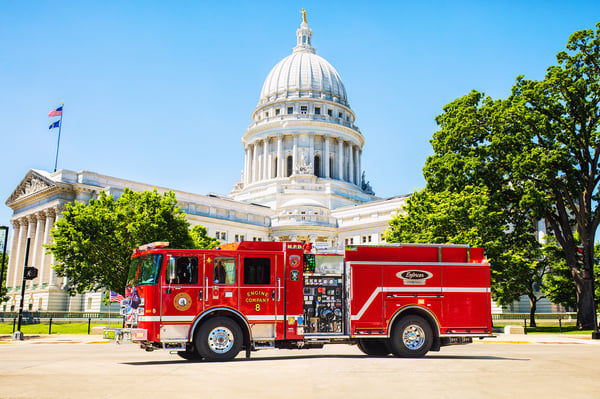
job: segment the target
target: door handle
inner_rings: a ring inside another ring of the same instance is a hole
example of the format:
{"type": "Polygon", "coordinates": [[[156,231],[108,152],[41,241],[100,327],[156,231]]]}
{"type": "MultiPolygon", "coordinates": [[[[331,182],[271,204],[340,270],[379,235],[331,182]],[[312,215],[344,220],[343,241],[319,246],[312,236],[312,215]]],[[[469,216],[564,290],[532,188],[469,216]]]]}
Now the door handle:
{"type": "Polygon", "coordinates": [[[276,299],[275,298],[275,290],[272,290],[271,295],[272,300],[276,299]]]}
{"type": "Polygon", "coordinates": [[[280,301],[281,297],[281,279],[279,278],[277,278],[277,301],[280,301]]]}
{"type": "Polygon", "coordinates": [[[200,288],[198,298],[199,300],[203,300],[203,290],[201,289],[200,288]]]}

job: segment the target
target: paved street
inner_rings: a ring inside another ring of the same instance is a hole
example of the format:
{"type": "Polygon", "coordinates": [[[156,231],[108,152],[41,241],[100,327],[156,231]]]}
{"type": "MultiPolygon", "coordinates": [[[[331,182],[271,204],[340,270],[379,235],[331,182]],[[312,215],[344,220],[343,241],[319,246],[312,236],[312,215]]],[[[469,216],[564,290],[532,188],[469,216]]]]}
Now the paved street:
{"type": "Polygon", "coordinates": [[[15,343],[5,340],[0,342],[0,398],[7,398],[304,398],[373,398],[417,395],[421,398],[511,398],[535,396],[541,398],[600,398],[600,373],[598,369],[600,346],[594,341],[564,338],[527,338],[523,336],[445,348],[422,359],[374,358],[363,356],[355,346],[331,345],[321,350],[268,350],[253,353],[250,361],[241,357],[230,363],[188,362],[166,352],[145,353],[135,346],[107,344],[93,336],[55,336],[15,343]]]}

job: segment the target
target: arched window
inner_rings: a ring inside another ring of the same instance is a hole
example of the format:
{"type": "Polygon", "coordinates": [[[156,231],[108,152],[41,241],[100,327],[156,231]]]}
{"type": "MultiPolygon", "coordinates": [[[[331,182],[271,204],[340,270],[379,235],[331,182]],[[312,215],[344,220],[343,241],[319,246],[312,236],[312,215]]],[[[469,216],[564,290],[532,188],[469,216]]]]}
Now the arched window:
{"type": "Polygon", "coordinates": [[[315,155],[314,158],[314,175],[318,177],[320,177],[320,157],[319,155],[315,155]]]}
{"type": "Polygon", "coordinates": [[[273,173],[273,177],[276,178],[278,177],[278,157],[276,157],[274,158],[274,162],[273,169],[274,167],[273,173]]]}
{"type": "Polygon", "coordinates": [[[292,175],[293,169],[293,156],[291,155],[290,154],[287,158],[287,171],[286,176],[288,177],[292,175]]]}

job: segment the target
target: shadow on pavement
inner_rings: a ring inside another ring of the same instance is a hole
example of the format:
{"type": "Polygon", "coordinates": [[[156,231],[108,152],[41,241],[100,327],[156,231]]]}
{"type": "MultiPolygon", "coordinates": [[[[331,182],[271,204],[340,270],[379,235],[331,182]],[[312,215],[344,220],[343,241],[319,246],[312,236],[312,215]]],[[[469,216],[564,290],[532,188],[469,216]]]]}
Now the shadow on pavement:
{"type": "MultiPolygon", "coordinates": [[[[452,355],[431,355],[421,358],[411,359],[405,358],[405,359],[392,356],[381,357],[360,355],[295,355],[293,356],[280,356],[258,357],[247,359],[243,357],[239,357],[225,363],[255,362],[272,361],[304,360],[319,359],[358,359],[371,360],[376,359],[384,361],[394,361],[399,362],[409,360],[418,360],[422,361],[435,360],[478,360],[523,361],[529,361],[530,359],[511,358],[495,356],[474,356],[452,355]]],[[[180,365],[183,363],[200,363],[211,364],[220,362],[210,362],[202,360],[187,360],[176,358],[172,360],[151,361],[129,362],[120,363],[126,365],[139,366],[168,365],[166,364],[180,365]]]]}

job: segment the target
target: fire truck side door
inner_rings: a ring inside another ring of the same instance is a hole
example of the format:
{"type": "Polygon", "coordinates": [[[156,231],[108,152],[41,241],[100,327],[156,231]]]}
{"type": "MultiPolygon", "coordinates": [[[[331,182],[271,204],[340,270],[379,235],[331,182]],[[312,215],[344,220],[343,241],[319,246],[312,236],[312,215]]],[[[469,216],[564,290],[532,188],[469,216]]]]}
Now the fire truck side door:
{"type": "Polygon", "coordinates": [[[236,254],[223,252],[215,255],[207,255],[204,264],[204,279],[202,283],[205,291],[204,297],[205,305],[205,309],[213,307],[226,307],[238,310],[238,287],[239,271],[238,260],[236,254]]]}
{"type": "Polygon", "coordinates": [[[161,325],[160,340],[185,340],[191,323],[198,314],[202,312],[203,306],[202,298],[203,294],[202,285],[203,277],[201,265],[202,257],[174,253],[167,257],[167,266],[164,274],[161,278],[161,298],[160,321],[161,325]]]}
{"type": "Polygon", "coordinates": [[[283,317],[282,310],[278,311],[278,305],[283,303],[282,296],[283,292],[281,278],[277,276],[277,269],[284,266],[276,264],[278,260],[282,265],[282,257],[269,254],[241,254],[240,259],[241,276],[240,283],[240,309],[247,318],[251,326],[253,339],[275,339],[277,329],[283,331],[283,317]]]}

